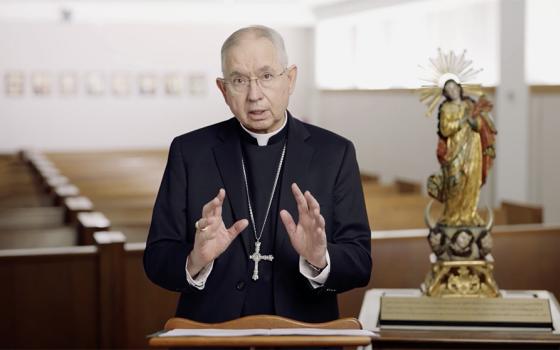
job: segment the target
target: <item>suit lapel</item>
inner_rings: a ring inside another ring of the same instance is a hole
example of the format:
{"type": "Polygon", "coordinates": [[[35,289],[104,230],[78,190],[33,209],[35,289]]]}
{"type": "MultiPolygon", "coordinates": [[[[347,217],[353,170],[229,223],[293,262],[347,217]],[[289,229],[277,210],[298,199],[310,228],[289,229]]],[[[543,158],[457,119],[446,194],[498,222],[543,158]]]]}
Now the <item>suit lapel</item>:
{"type": "MultiPolygon", "coordinates": [[[[245,186],[242,175],[241,158],[242,155],[240,141],[235,118],[230,122],[220,135],[223,143],[213,148],[216,163],[226,190],[226,199],[229,203],[232,210],[233,220],[232,224],[238,220],[243,219],[249,219],[248,210],[246,201],[245,186]]],[[[252,233],[250,225],[240,235],[246,253],[248,257],[252,252],[249,246],[252,233]]]]}
{"type": "MultiPolygon", "coordinates": [[[[291,190],[292,183],[296,183],[302,191],[308,190],[308,171],[314,151],[314,148],[305,142],[310,135],[304,125],[299,121],[291,116],[288,111],[289,123],[286,162],[282,178],[280,198],[280,206],[279,210],[286,209],[292,216],[295,222],[298,223],[298,212],[296,203],[291,190]]],[[[286,230],[280,218],[278,218],[277,231],[275,241],[275,251],[280,252],[283,245],[288,237],[286,230]]]]}

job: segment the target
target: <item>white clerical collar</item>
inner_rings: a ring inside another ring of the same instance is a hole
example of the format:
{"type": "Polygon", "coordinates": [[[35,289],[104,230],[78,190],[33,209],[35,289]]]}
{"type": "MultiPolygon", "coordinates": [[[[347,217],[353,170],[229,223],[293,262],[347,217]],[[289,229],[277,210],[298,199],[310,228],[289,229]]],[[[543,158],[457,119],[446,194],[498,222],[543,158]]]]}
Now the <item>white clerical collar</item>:
{"type": "Polygon", "coordinates": [[[261,146],[265,146],[267,145],[270,138],[282,131],[285,126],[286,126],[288,118],[286,113],[285,117],[284,122],[280,128],[275,131],[268,133],[263,134],[261,133],[256,133],[249,130],[241,123],[240,124],[243,129],[250,135],[257,140],[258,145],[261,146]]]}

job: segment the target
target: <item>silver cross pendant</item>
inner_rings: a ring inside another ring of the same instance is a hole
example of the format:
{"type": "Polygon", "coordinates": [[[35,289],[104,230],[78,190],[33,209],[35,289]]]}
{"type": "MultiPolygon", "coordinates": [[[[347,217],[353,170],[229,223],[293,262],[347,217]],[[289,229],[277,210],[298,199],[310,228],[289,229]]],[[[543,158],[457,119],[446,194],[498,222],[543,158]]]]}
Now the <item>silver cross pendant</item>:
{"type": "Polygon", "coordinates": [[[255,249],[254,254],[250,255],[249,259],[254,261],[255,263],[252,279],[256,281],[257,280],[259,279],[259,273],[258,269],[259,263],[261,260],[266,261],[271,261],[274,259],[273,255],[261,255],[260,252],[261,241],[256,241],[255,244],[255,249]]]}

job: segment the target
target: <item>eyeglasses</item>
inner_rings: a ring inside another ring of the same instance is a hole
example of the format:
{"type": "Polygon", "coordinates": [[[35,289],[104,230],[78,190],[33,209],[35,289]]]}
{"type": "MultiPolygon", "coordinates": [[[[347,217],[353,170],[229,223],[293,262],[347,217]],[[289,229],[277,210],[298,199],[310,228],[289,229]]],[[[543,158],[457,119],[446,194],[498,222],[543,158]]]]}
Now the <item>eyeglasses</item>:
{"type": "Polygon", "coordinates": [[[219,78],[223,83],[228,85],[236,92],[245,92],[250,88],[251,81],[255,80],[256,82],[261,88],[266,89],[272,88],[279,77],[285,74],[289,70],[286,67],[281,73],[275,74],[268,72],[264,72],[260,74],[256,77],[252,78],[244,76],[235,76],[231,79],[227,79],[219,78]]]}

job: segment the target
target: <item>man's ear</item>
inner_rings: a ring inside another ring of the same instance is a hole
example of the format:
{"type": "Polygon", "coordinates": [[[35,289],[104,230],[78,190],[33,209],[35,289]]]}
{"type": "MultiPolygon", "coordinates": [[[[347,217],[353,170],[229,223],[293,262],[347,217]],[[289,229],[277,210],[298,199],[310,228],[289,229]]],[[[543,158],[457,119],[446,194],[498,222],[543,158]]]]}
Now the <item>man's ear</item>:
{"type": "Polygon", "coordinates": [[[216,84],[218,88],[222,94],[227,104],[227,98],[226,94],[227,94],[226,90],[226,86],[224,82],[221,78],[217,78],[216,80],[216,84]]]}
{"type": "Polygon", "coordinates": [[[296,65],[292,65],[288,70],[288,77],[290,86],[289,87],[289,91],[290,95],[292,94],[295,89],[295,87],[297,79],[297,67],[296,65]]]}

